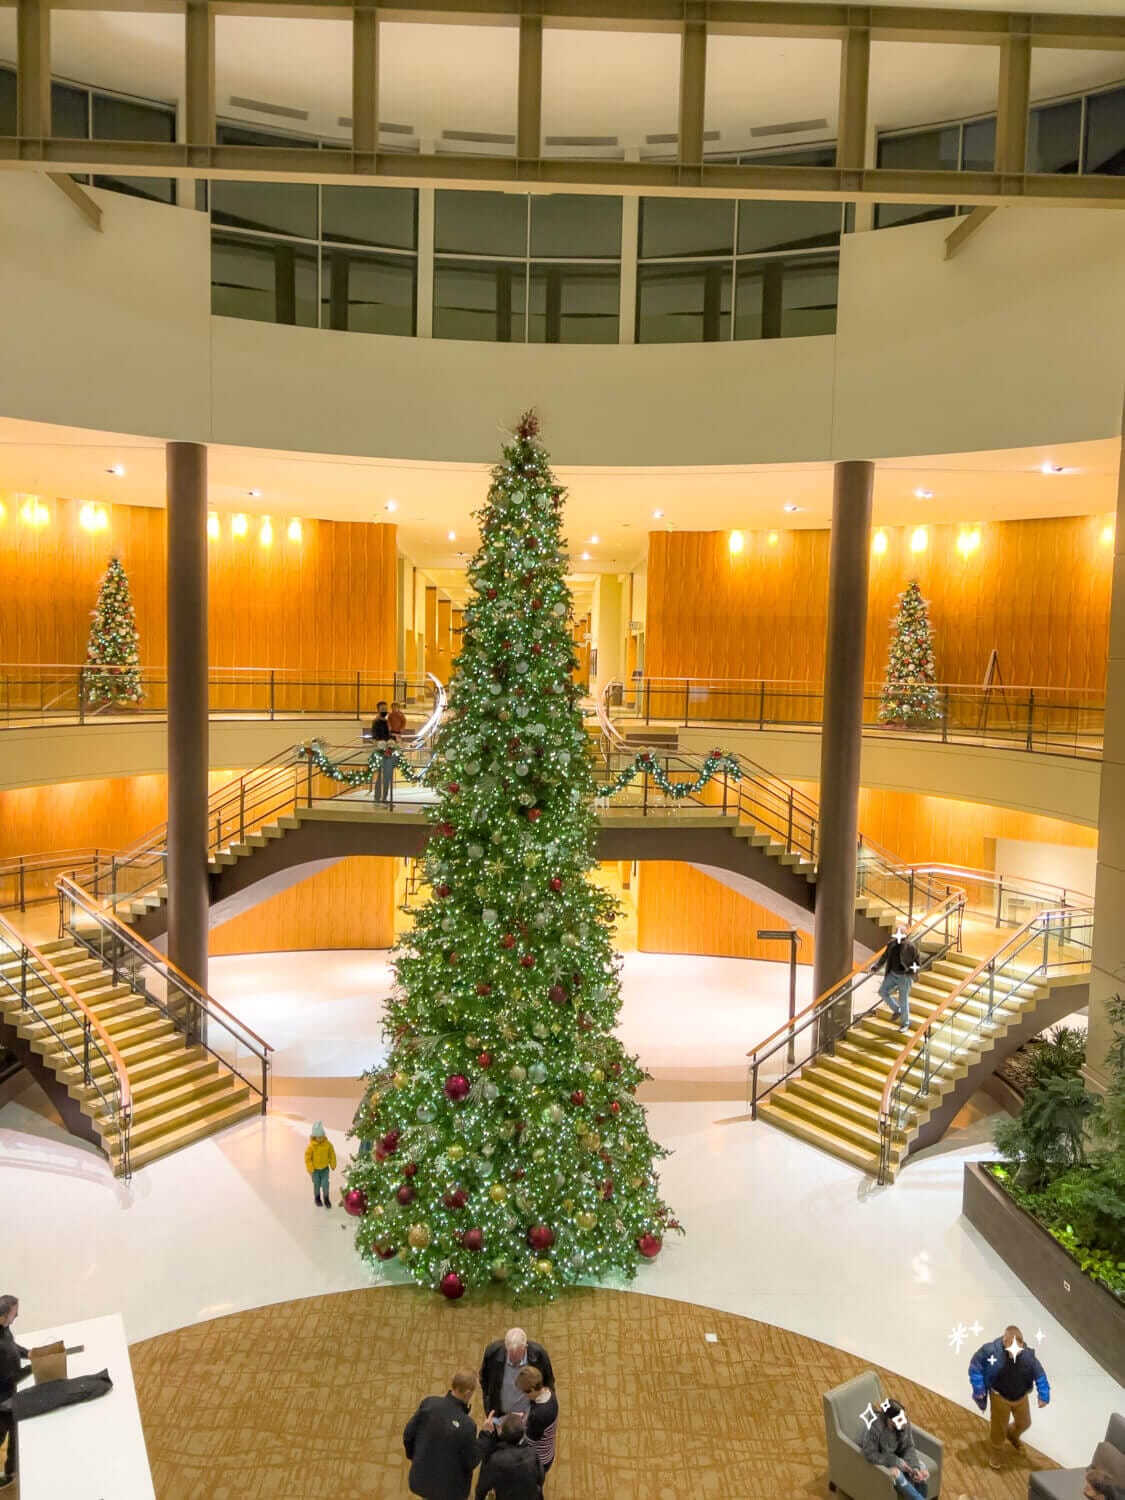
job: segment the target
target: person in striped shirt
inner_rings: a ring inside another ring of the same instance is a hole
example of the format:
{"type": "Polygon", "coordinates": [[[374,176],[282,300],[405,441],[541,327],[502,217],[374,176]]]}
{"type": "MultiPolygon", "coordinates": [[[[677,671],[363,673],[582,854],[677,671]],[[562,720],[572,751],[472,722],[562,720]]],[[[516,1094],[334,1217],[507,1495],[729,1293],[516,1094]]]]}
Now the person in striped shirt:
{"type": "Polygon", "coordinates": [[[516,1379],[517,1388],[528,1397],[530,1404],[526,1416],[526,1428],[528,1438],[536,1448],[543,1463],[544,1475],[549,1471],[554,1461],[559,1410],[557,1398],[551,1389],[545,1385],[541,1372],[532,1365],[526,1365],[520,1371],[516,1379]]]}

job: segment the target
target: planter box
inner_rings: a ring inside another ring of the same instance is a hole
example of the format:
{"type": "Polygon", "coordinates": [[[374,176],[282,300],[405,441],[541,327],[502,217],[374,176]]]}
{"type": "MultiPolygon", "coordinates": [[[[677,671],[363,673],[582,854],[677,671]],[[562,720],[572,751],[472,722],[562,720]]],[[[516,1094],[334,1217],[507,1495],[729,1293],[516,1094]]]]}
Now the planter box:
{"type": "Polygon", "coordinates": [[[1120,1383],[1125,1383],[1125,1306],[1108,1290],[1085,1275],[1065,1249],[1021,1207],[1017,1205],[981,1164],[967,1163],[964,1170],[963,1213],[1009,1267],[1067,1331],[1120,1383]]]}

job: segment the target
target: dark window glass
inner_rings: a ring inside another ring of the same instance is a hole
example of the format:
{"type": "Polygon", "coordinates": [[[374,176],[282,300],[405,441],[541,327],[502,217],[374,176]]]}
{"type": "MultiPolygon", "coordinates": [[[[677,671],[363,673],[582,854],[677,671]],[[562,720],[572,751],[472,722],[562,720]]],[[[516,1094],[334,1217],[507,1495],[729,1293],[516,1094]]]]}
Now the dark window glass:
{"type": "Polygon", "coordinates": [[[878,229],[951,217],[955,215],[955,207],[951,205],[917,204],[893,203],[895,204],[875,204],[874,227],[878,229]]]}
{"type": "Polygon", "coordinates": [[[416,248],[416,216],[417,194],[413,189],[325,185],[322,190],[323,238],[339,242],[375,245],[408,250],[416,248]]]}
{"type": "Polygon", "coordinates": [[[593,195],[551,194],[530,196],[531,234],[531,257],[536,258],[621,258],[622,203],[621,198],[593,195]]]}
{"type": "Polygon", "coordinates": [[[1125,87],[1108,92],[1089,96],[1087,106],[1084,171],[1091,174],[1125,175],[1125,87]]]}
{"type": "Polygon", "coordinates": [[[737,266],[735,337],[741,339],[815,336],[835,333],[838,273],[838,255],[793,258],[777,257],[764,260],[739,261],[737,266]]]}
{"type": "Polygon", "coordinates": [[[968,123],[963,127],[962,152],[962,169],[968,171],[993,171],[995,164],[996,127],[996,117],[990,117],[968,123]]]}
{"type": "Polygon", "coordinates": [[[317,323],[317,272],[315,251],[288,242],[241,238],[222,234],[212,234],[212,310],[215,315],[315,327],[317,323]]]}
{"type": "Polygon", "coordinates": [[[734,230],[734,205],[733,200],[642,198],[640,206],[640,254],[642,258],[673,257],[695,255],[729,255],[733,252],[734,230]]]}
{"type": "Polygon", "coordinates": [[[530,271],[528,340],[532,342],[563,343],[617,343],[619,331],[620,275],[617,267],[582,264],[533,264],[530,271]]]}
{"type": "Polygon", "coordinates": [[[844,205],[844,234],[855,233],[856,203],[849,202],[844,205]]]}
{"type": "Polygon", "coordinates": [[[17,87],[15,70],[7,68],[0,68],[0,136],[15,136],[17,132],[17,87]]]}
{"type": "Polygon", "coordinates": [[[638,343],[692,342],[725,340],[730,337],[732,270],[730,263],[714,262],[698,264],[638,266],[638,281],[636,337],[638,343]]]}
{"type": "Polygon", "coordinates": [[[810,202],[782,200],[744,200],[738,206],[738,252],[746,253],[838,245],[840,239],[842,210],[839,202],[810,202]]]}
{"type": "Polygon", "coordinates": [[[216,137],[218,144],[258,147],[317,149],[317,143],[315,139],[283,132],[271,132],[225,123],[218,123],[216,137]]]}
{"type": "MultiPolygon", "coordinates": [[[[433,318],[433,337],[500,342],[523,342],[525,337],[525,267],[522,263],[435,259],[434,271],[433,318]]],[[[465,194],[473,197],[490,195],[465,194]]]]}
{"type": "Polygon", "coordinates": [[[59,139],[88,139],[90,134],[88,106],[89,95],[87,91],[53,81],[51,87],[52,137],[59,139]]]}
{"type": "Polygon", "coordinates": [[[1078,172],[1081,119],[1081,100],[1066,102],[1032,109],[1029,118],[1027,153],[1027,171],[1035,173],[1074,173],[1078,172]]]}
{"type": "Polygon", "coordinates": [[[960,165],[959,156],[960,129],[957,125],[880,138],[878,143],[877,160],[878,167],[901,170],[958,170],[960,165]]]}
{"type": "MultiPolygon", "coordinates": [[[[169,143],[175,140],[175,111],[162,106],[100,94],[95,91],[92,95],[92,136],[97,140],[151,141],[169,143]]],[[[93,185],[148,199],[169,203],[175,202],[175,183],[171,179],[119,177],[115,176],[95,176],[93,185]]]]}
{"type": "Polygon", "coordinates": [[[523,194],[438,190],[435,195],[435,249],[440,252],[458,252],[470,254],[525,257],[527,252],[527,196],[523,194]]]}
{"type": "Polygon", "coordinates": [[[211,185],[212,223],[285,234],[315,240],[317,232],[317,190],[315,185],[309,184],[214,180],[211,185]]]}
{"type": "Polygon", "coordinates": [[[836,162],[836,147],[834,143],[826,143],[820,146],[798,148],[788,151],[768,151],[757,153],[742,154],[738,159],[743,164],[758,165],[805,166],[833,168],[836,162]]]}
{"type": "Polygon", "coordinates": [[[405,336],[411,336],[415,333],[416,263],[414,257],[381,255],[340,248],[325,248],[321,324],[332,329],[405,336]]]}

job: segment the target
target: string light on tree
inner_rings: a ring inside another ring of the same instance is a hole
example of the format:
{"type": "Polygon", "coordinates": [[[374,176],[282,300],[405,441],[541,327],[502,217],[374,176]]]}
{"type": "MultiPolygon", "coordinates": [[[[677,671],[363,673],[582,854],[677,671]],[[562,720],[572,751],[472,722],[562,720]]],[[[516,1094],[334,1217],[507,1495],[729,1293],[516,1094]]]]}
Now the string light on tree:
{"type": "Polygon", "coordinates": [[[886,680],[881,697],[879,718],[882,723],[924,726],[938,722],[941,716],[933,646],[933,631],[929,621],[928,606],[916,580],[912,580],[900,598],[889,651],[886,680]]]}
{"type": "Polygon", "coordinates": [[[112,557],[102,581],[89,635],[83,679],[86,702],[91,707],[104,707],[116,704],[139,705],[144,697],[139,665],[139,639],[128,579],[119,558],[112,557]]]}
{"type": "MultiPolygon", "coordinates": [[[[391,1049],[385,1066],[372,1072],[352,1130],[361,1147],[347,1170],[346,1192],[363,1194],[356,1249],[371,1266],[397,1255],[413,1279],[454,1301],[495,1281],[518,1297],[549,1296],[581,1279],[634,1274],[677,1226],[660,1197],[655,1163],[664,1153],[652,1140],[635,1090],[645,1075],[613,1034],[620,1004],[619,962],[611,946],[615,902],[592,882],[595,790],[590,747],[578,707],[560,488],[553,479],[533,415],[526,415],[494,471],[486,503],[476,517],[482,541],[467,570],[472,591],[449,692],[449,708],[425,779],[438,796],[423,871],[432,894],[395,952],[396,985],[385,1022],[391,1049]]],[[[321,770],[327,758],[315,744],[305,752],[321,770]]]]}

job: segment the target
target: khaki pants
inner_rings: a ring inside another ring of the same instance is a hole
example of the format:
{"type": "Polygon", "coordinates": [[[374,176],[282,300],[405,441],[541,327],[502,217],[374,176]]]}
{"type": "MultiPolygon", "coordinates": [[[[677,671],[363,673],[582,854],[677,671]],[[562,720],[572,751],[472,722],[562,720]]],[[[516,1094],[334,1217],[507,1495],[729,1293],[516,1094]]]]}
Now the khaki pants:
{"type": "Polygon", "coordinates": [[[1012,1403],[993,1390],[989,1393],[990,1405],[990,1437],[993,1467],[998,1466],[998,1460],[1002,1457],[1009,1434],[1017,1441],[1031,1424],[1028,1395],[1012,1403]]]}

